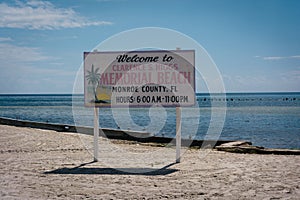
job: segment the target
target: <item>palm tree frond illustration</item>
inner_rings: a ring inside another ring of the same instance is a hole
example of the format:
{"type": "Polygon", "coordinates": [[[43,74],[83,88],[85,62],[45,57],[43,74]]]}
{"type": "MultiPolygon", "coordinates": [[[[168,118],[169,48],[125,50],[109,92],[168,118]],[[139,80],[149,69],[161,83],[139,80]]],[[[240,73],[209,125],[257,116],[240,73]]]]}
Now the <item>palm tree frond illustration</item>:
{"type": "Polygon", "coordinates": [[[92,67],[90,71],[88,69],[87,72],[86,78],[88,82],[88,84],[92,86],[93,96],[94,96],[94,100],[92,100],[93,102],[98,103],[109,103],[105,101],[98,98],[97,93],[97,89],[99,85],[99,83],[101,79],[101,74],[99,72],[99,68],[95,69],[93,64],[92,67]]]}

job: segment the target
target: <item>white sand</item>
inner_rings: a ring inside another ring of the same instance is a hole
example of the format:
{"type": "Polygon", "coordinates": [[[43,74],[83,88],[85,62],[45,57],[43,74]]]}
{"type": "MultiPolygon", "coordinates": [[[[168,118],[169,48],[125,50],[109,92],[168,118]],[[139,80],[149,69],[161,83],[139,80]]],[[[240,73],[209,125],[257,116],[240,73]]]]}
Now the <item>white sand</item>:
{"type": "MultiPolygon", "coordinates": [[[[174,164],[157,172],[152,170],[171,163],[175,158],[175,149],[168,147],[156,147],[128,142],[113,141],[120,151],[112,150],[108,148],[102,148],[100,162],[87,164],[94,159],[84,146],[93,138],[89,136],[79,137],[79,134],[71,134],[35,129],[0,125],[0,170],[0,199],[168,199],[291,199],[300,199],[300,156],[286,155],[271,155],[235,154],[208,150],[202,151],[194,149],[189,149],[184,153],[181,164],[174,164]],[[136,174],[131,172],[139,172],[145,170],[150,173],[136,174]],[[117,168],[124,171],[118,171],[109,167],[117,168]],[[154,152],[145,157],[147,152],[154,152]],[[140,158],[131,155],[142,155],[140,158]],[[168,162],[164,163],[164,157],[168,162]]],[[[105,146],[101,142],[100,148],[105,146]]]]}

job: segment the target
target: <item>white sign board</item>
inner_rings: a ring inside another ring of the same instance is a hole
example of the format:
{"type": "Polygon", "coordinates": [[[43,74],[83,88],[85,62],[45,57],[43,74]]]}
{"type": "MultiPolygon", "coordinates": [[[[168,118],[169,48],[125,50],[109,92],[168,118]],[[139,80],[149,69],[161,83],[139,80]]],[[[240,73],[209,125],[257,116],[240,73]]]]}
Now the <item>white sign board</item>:
{"type": "Polygon", "coordinates": [[[174,107],[183,106],[191,106],[195,104],[195,50],[175,50],[173,51],[141,51],[119,52],[84,52],[84,83],[85,105],[91,107],[123,107],[130,106],[143,107],[152,106],[158,104],[164,106],[170,106],[174,107]]]}

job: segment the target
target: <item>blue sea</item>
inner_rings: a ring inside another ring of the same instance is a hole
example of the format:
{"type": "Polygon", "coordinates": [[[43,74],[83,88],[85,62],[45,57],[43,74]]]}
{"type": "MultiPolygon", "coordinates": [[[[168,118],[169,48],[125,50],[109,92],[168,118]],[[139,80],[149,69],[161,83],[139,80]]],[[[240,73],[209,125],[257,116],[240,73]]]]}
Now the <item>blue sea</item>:
{"type": "MultiPolygon", "coordinates": [[[[197,94],[197,104],[195,107],[182,109],[182,138],[208,139],[233,140],[244,140],[251,141],[254,145],[272,148],[279,148],[300,149],[300,93],[229,93],[225,95],[215,94],[197,94]]],[[[0,117],[51,123],[76,125],[81,126],[93,126],[93,109],[83,107],[84,100],[82,95],[50,95],[0,95],[0,117]]],[[[104,128],[115,128],[145,131],[164,137],[174,137],[176,124],[176,119],[175,108],[151,107],[153,108],[142,108],[118,109],[100,108],[99,125],[104,128]]]]}

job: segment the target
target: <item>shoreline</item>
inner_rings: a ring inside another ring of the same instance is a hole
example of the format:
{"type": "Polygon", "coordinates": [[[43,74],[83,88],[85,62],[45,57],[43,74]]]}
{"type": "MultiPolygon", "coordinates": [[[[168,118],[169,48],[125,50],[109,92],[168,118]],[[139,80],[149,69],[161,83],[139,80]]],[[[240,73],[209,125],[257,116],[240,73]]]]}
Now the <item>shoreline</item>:
{"type": "Polygon", "coordinates": [[[93,141],[93,137],[89,135],[23,127],[0,125],[0,195],[1,199],[234,199],[297,199],[300,195],[300,156],[292,155],[235,154],[209,149],[185,148],[181,163],[175,164],[175,148],[158,146],[142,145],[136,142],[128,142],[124,140],[113,140],[115,145],[123,151],[113,151],[105,149],[105,138],[100,138],[100,162],[93,162],[93,157],[83,143],[84,139],[93,141]],[[130,156],[141,153],[162,151],[155,157],[150,156],[138,158],[130,156]]]}
{"type": "MultiPolygon", "coordinates": [[[[123,130],[107,128],[104,128],[99,131],[100,136],[105,137],[111,139],[117,139],[122,140],[135,141],[145,143],[153,143],[168,144],[170,143],[175,144],[174,138],[170,138],[157,136],[147,132],[128,130],[123,130]]],[[[37,122],[24,120],[20,120],[8,118],[0,117],[0,124],[14,126],[35,128],[49,130],[53,130],[59,132],[69,132],[85,134],[89,135],[93,135],[93,127],[81,127],[72,125],[60,124],[54,124],[41,122],[37,122]]],[[[225,143],[234,142],[230,140],[209,140],[203,141],[205,140],[200,140],[182,139],[182,146],[199,147],[203,145],[209,145],[213,147],[221,145],[225,143]]]]}
{"type": "MultiPolygon", "coordinates": [[[[200,140],[182,139],[181,142],[182,147],[208,148],[212,148],[220,151],[224,151],[234,153],[266,154],[289,155],[300,155],[300,149],[282,149],[266,148],[258,146],[252,146],[252,143],[249,141],[245,141],[205,140],[200,140]]],[[[128,130],[122,130],[114,129],[104,128],[99,130],[99,136],[104,138],[120,140],[140,142],[141,143],[153,143],[163,145],[175,145],[177,141],[173,138],[168,138],[164,137],[154,136],[150,133],[138,131],[128,130]]],[[[8,125],[22,127],[26,127],[49,130],[53,130],[59,132],[68,132],[84,134],[89,135],[93,135],[93,127],[80,127],[72,125],[60,124],[55,124],[22,120],[18,120],[9,118],[0,117],[0,124],[4,125],[8,125]]]]}

